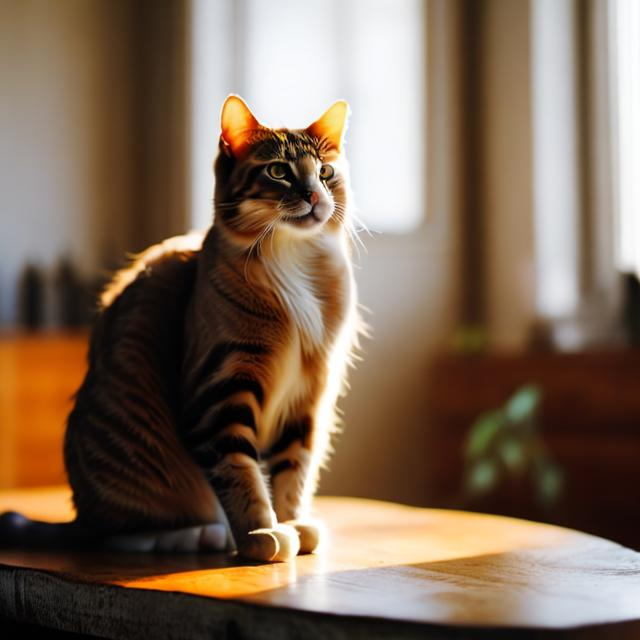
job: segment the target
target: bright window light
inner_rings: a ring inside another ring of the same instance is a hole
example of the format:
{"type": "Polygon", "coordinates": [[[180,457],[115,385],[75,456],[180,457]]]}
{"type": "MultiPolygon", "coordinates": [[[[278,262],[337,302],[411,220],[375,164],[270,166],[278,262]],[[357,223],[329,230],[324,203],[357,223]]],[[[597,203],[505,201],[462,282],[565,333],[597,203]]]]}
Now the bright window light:
{"type": "Polygon", "coordinates": [[[212,179],[209,167],[217,149],[217,111],[228,92],[242,94],[258,117],[270,126],[306,127],[338,98],[348,99],[353,113],[347,137],[347,148],[358,215],[371,230],[401,233],[414,229],[423,218],[425,206],[425,97],[426,83],[423,2],[419,0],[272,0],[268,3],[261,0],[192,0],[192,206],[194,226],[206,226],[211,220],[212,179]]]}
{"type": "Polygon", "coordinates": [[[536,308],[541,317],[554,318],[569,315],[575,311],[580,299],[579,286],[579,224],[580,208],[578,182],[578,169],[579,163],[576,125],[577,97],[573,76],[575,65],[575,11],[572,3],[553,0],[535,0],[531,3],[532,83],[532,123],[533,175],[536,293],[536,308]]]}
{"type": "Polygon", "coordinates": [[[613,179],[617,235],[617,258],[620,269],[629,272],[634,271],[640,275],[640,85],[640,2],[636,0],[613,0],[611,4],[610,24],[613,130],[613,179]]]}

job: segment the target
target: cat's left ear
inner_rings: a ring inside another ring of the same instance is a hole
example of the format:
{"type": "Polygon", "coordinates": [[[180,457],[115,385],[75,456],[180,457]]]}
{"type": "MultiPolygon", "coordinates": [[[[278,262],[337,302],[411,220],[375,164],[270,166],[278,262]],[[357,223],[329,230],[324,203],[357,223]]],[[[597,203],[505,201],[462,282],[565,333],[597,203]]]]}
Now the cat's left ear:
{"type": "Polygon", "coordinates": [[[342,151],[347,124],[347,121],[350,111],[347,101],[339,100],[332,105],[319,119],[306,128],[306,132],[322,140],[326,140],[330,146],[340,152],[342,151]]]}
{"type": "Polygon", "coordinates": [[[231,155],[238,157],[242,156],[247,147],[252,133],[257,130],[264,128],[258,121],[242,98],[236,95],[232,94],[228,96],[223,105],[221,115],[221,138],[223,143],[223,147],[231,155]]]}

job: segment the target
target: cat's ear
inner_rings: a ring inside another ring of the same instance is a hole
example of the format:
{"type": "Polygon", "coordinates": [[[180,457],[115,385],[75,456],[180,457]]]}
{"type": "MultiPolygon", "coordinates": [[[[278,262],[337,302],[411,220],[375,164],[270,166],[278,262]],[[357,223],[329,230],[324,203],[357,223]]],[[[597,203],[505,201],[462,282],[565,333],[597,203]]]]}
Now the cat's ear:
{"type": "Polygon", "coordinates": [[[307,127],[306,131],[312,135],[322,140],[326,140],[330,146],[339,152],[342,150],[347,123],[350,110],[347,102],[343,100],[339,100],[332,105],[319,119],[307,127]]]}
{"type": "Polygon", "coordinates": [[[231,155],[238,157],[242,156],[247,146],[249,139],[254,131],[264,128],[258,121],[242,98],[231,93],[226,99],[223,105],[221,115],[221,139],[223,148],[231,155]]]}

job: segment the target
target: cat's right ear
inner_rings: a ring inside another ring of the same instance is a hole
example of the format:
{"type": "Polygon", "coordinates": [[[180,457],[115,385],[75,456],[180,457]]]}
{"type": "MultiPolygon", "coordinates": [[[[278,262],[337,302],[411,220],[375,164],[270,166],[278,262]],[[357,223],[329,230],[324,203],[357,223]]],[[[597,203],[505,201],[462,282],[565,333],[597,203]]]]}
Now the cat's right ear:
{"type": "Polygon", "coordinates": [[[230,155],[238,158],[242,156],[246,150],[250,138],[252,133],[257,130],[263,128],[242,98],[236,95],[232,94],[226,98],[222,108],[221,119],[221,147],[230,155]]]}

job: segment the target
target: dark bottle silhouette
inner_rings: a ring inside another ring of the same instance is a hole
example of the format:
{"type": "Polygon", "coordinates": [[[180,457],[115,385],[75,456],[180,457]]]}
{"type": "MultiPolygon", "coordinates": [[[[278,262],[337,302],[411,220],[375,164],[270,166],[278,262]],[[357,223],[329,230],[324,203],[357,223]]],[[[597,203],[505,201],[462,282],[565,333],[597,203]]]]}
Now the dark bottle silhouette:
{"type": "Polygon", "coordinates": [[[32,264],[27,264],[22,272],[19,282],[18,289],[18,321],[20,326],[30,330],[36,330],[42,327],[44,320],[44,277],[42,272],[39,268],[32,264]]]}
{"type": "Polygon", "coordinates": [[[625,287],[624,322],[629,338],[631,344],[636,347],[640,346],[640,282],[635,274],[625,274],[625,287]]]}
{"type": "Polygon", "coordinates": [[[56,312],[56,324],[62,328],[76,328],[86,325],[89,319],[89,304],[87,288],[78,275],[71,261],[67,258],[62,258],[58,264],[54,278],[54,285],[56,312]]]}

